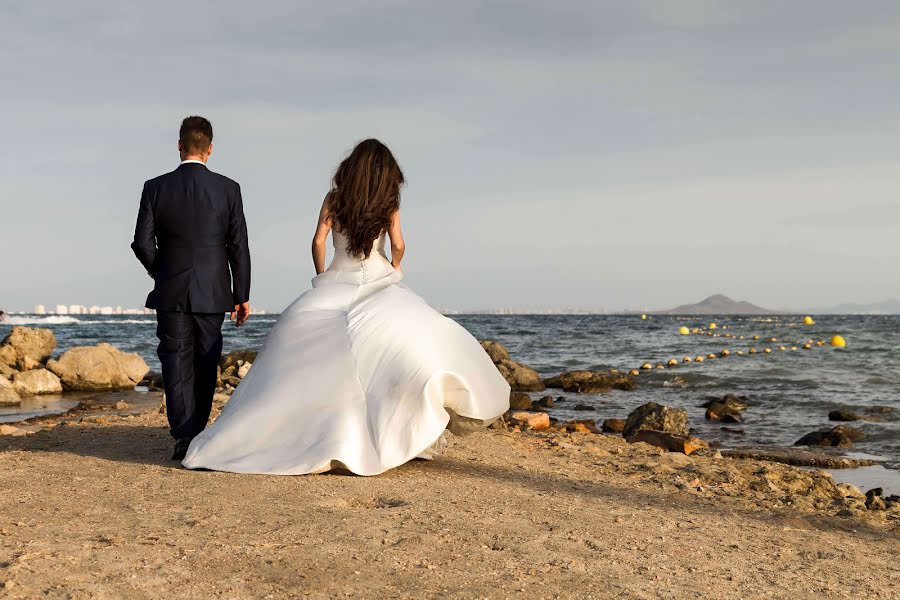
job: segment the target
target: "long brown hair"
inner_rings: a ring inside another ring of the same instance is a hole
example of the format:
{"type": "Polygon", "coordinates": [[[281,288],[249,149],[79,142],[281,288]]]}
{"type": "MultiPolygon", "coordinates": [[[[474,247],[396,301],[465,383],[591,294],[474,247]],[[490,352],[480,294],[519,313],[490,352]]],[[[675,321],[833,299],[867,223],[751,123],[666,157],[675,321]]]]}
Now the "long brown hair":
{"type": "Polygon", "coordinates": [[[337,168],[332,181],[332,188],[329,194],[328,207],[335,228],[348,239],[348,251],[354,255],[369,256],[375,239],[390,226],[392,215],[400,208],[400,188],[405,181],[402,171],[389,149],[377,139],[368,139],[359,143],[337,168]]]}

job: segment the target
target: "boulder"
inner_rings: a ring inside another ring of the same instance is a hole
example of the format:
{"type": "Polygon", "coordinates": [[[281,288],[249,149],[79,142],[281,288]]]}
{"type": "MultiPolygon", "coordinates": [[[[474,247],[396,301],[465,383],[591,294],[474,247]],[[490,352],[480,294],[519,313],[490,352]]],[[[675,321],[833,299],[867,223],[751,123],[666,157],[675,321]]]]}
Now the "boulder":
{"type": "Polygon", "coordinates": [[[17,371],[16,369],[10,366],[3,362],[0,362],[0,379],[11,380],[13,376],[17,371]]]}
{"type": "Polygon", "coordinates": [[[572,408],[576,411],[592,411],[596,409],[592,406],[587,404],[579,403],[572,408]]]}
{"type": "Polygon", "coordinates": [[[651,430],[671,433],[676,435],[687,436],[688,432],[687,424],[688,416],[686,410],[676,409],[650,402],[637,408],[628,416],[622,434],[629,438],[641,430],[651,430]]]}
{"type": "Polygon", "coordinates": [[[549,429],[550,425],[549,415],[546,413],[522,412],[515,412],[510,415],[510,420],[511,424],[534,430],[540,430],[549,429]]]}
{"type": "Polygon", "coordinates": [[[61,379],[63,387],[68,390],[102,391],[131,389],[143,380],[149,369],[145,361],[136,354],[123,352],[106,343],[102,343],[95,346],[76,347],[62,354],[58,360],[50,360],[46,367],[61,379]]]}
{"type": "Polygon", "coordinates": [[[589,433],[596,434],[601,433],[593,419],[577,419],[572,421],[562,422],[555,426],[562,431],[580,433],[589,433]]]}
{"type": "Polygon", "coordinates": [[[258,352],[250,349],[241,349],[239,350],[235,350],[223,356],[220,362],[220,366],[223,372],[227,370],[230,367],[234,366],[235,368],[239,367],[238,362],[240,361],[241,365],[248,362],[253,363],[256,359],[258,352]]]}
{"type": "Polygon", "coordinates": [[[705,415],[706,420],[721,421],[727,423],[739,423],[744,422],[740,412],[746,409],[746,404],[739,401],[734,401],[735,397],[729,395],[721,400],[711,401],[703,405],[707,407],[705,415]]]}
{"type": "Polygon", "coordinates": [[[844,410],[833,410],[828,413],[828,419],[831,421],[846,422],[853,421],[862,420],[865,418],[863,416],[844,410]]]}
{"type": "Polygon", "coordinates": [[[617,433],[621,434],[624,430],[626,421],[622,419],[617,419],[612,418],[604,420],[602,427],[602,431],[609,433],[617,433]]]}
{"type": "Polygon", "coordinates": [[[496,364],[498,370],[510,385],[511,389],[515,391],[543,391],[545,388],[543,381],[537,372],[529,367],[508,359],[504,359],[496,364]]]}
{"type": "Polygon", "coordinates": [[[532,402],[532,408],[535,409],[546,408],[550,408],[554,407],[554,400],[552,396],[547,395],[542,397],[538,400],[532,402]]]}
{"type": "Polygon", "coordinates": [[[14,389],[21,396],[31,396],[36,395],[61,393],[63,390],[59,377],[46,369],[36,369],[15,374],[12,383],[14,389]]]}
{"type": "Polygon", "coordinates": [[[709,408],[717,404],[724,406],[730,411],[741,411],[746,410],[749,405],[749,402],[746,396],[738,396],[734,394],[727,394],[720,398],[711,398],[699,406],[705,408],[709,408]]]}
{"type": "Polygon", "coordinates": [[[252,362],[245,362],[237,369],[237,375],[241,380],[247,375],[249,371],[252,366],[252,362]]]}
{"type": "Polygon", "coordinates": [[[13,426],[4,424],[0,426],[0,436],[20,437],[24,436],[28,433],[26,431],[20,428],[13,426]]]}
{"type": "Polygon", "coordinates": [[[689,455],[696,450],[702,448],[708,448],[709,444],[702,440],[684,435],[678,435],[663,431],[659,431],[643,429],[636,432],[634,435],[627,438],[628,443],[634,443],[643,442],[673,452],[678,452],[689,455]]]}
{"type": "Polygon", "coordinates": [[[494,363],[497,364],[504,360],[509,360],[510,356],[506,347],[501,343],[491,340],[486,340],[479,342],[494,363]]]}
{"type": "Polygon", "coordinates": [[[883,488],[875,488],[868,490],[865,494],[865,505],[868,510],[887,510],[887,505],[882,497],[883,493],[883,488]]]}
{"type": "Polygon", "coordinates": [[[824,429],[807,434],[795,442],[793,446],[850,447],[855,442],[865,438],[865,434],[859,429],[842,425],[839,425],[831,429],[824,429]]]}
{"type": "Polygon", "coordinates": [[[27,364],[32,365],[42,363],[50,357],[56,345],[56,339],[51,329],[37,329],[18,326],[13,328],[0,344],[0,362],[12,367],[27,364]]]}
{"type": "Polygon", "coordinates": [[[530,397],[527,393],[515,391],[511,391],[510,394],[510,410],[529,410],[532,406],[532,401],[530,397]]]}
{"type": "Polygon", "coordinates": [[[0,378],[0,406],[18,406],[21,401],[19,394],[13,389],[12,384],[3,378],[0,378]],[[4,387],[3,382],[7,382],[4,387]]]}
{"type": "Polygon", "coordinates": [[[630,374],[619,373],[618,371],[596,371],[581,370],[562,373],[544,380],[545,387],[562,389],[567,392],[584,393],[595,393],[607,391],[611,389],[630,390],[634,389],[634,376],[630,374]]]}

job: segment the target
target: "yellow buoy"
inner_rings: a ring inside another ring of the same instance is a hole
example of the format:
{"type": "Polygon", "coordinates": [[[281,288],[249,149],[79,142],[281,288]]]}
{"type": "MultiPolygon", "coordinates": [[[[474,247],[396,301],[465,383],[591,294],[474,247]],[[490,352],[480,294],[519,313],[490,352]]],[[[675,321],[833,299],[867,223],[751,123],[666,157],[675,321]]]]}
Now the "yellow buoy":
{"type": "Polygon", "coordinates": [[[636,369],[632,369],[629,373],[631,376],[635,376],[639,375],[640,371],[636,369]]]}
{"type": "Polygon", "coordinates": [[[798,350],[797,346],[792,346],[791,349],[791,351],[796,351],[798,350]]]}
{"type": "Polygon", "coordinates": [[[786,349],[786,347],[784,346],[780,346],[779,349],[781,351],[785,351],[786,349]]]}
{"type": "Polygon", "coordinates": [[[820,346],[820,347],[825,345],[825,344],[824,340],[820,340],[816,341],[816,346],[820,346]]]}
{"type": "Polygon", "coordinates": [[[646,314],[642,314],[641,317],[642,320],[646,320],[647,319],[647,315],[646,314]]]}
{"type": "Polygon", "coordinates": [[[730,351],[727,349],[723,349],[721,352],[721,356],[726,357],[727,357],[730,355],[730,351]]]}
{"type": "Polygon", "coordinates": [[[716,354],[712,353],[711,353],[707,355],[708,360],[709,359],[715,359],[717,358],[716,354]]]}
{"type": "Polygon", "coordinates": [[[704,362],[705,358],[704,356],[698,356],[695,358],[695,362],[700,363],[704,362]]]}
{"type": "Polygon", "coordinates": [[[743,356],[744,352],[740,350],[739,350],[735,353],[739,356],[743,356]]]}
{"type": "Polygon", "coordinates": [[[717,324],[714,322],[713,322],[709,324],[708,329],[713,330],[717,328],[717,324]]]}
{"type": "Polygon", "coordinates": [[[667,361],[668,366],[675,366],[679,364],[677,360],[673,358],[667,361]]]}
{"type": "Polygon", "coordinates": [[[772,352],[771,348],[768,348],[768,347],[764,349],[764,353],[770,353],[772,352]]]}
{"type": "Polygon", "coordinates": [[[846,347],[846,341],[841,335],[836,335],[832,337],[830,342],[831,346],[836,347],[842,348],[846,347]]]}
{"type": "Polygon", "coordinates": [[[760,336],[758,335],[754,335],[753,338],[755,340],[759,340],[760,338],[760,336]]]}
{"type": "Polygon", "coordinates": [[[755,348],[750,348],[749,351],[750,354],[755,354],[757,353],[757,349],[755,348]]]}
{"type": "Polygon", "coordinates": [[[693,358],[689,356],[685,356],[687,357],[684,357],[682,362],[685,363],[689,363],[693,362],[693,358]]]}
{"type": "Polygon", "coordinates": [[[812,348],[812,345],[809,343],[807,343],[803,345],[803,349],[805,349],[807,350],[812,348]]]}
{"type": "Polygon", "coordinates": [[[644,363],[641,367],[641,369],[645,370],[649,370],[653,368],[652,364],[648,363],[644,363]]]}
{"type": "Polygon", "coordinates": [[[778,341],[777,338],[773,337],[769,339],[771,340],[770,341],[774,343],[778,341]]]}
{"type": "Polygon", "coordinates": [[[665,369],[665,364],[664,366],[661,362],[660,364],[657,364],[655,368],[658,369],[665,369]]]}
{"type": "Polygon", "coordinates": [[[683,326],[679,328],[679,333],[682,335],[689,335],[690,331],[688,327],[684,326],[683,326]]]}
{"type": "Polygon", "coordinates": [[[804,324],[807,325],[814,325],[815,323],[814,319],[810,316],[805,316],[803,320],[804,324]]]}

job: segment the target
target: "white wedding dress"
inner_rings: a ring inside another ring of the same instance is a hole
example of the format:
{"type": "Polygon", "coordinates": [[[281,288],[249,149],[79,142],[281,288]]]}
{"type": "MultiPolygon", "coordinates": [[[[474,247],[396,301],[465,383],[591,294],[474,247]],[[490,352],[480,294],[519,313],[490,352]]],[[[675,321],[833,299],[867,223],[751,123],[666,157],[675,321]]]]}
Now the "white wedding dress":
{"type": "Polygon", "coordinates": [[[460,434],[488,425],[509,409],[509,387],[480,345],[462,326],[440,314],[401,282],[402,276],[386,259],[384,233],[375,242],[369,259],[348,255],[346,237],[332,231],[336,255],[327,270],[313,279],[313,287],[288,307],[271,330],[253,366],[213,424],[193,440],[182,465],[230,472],[290,475],[321,472],[341,467],[360,475],[376,475],[418,457],[428,458],[439,449],[445,429],[460,434]]]}

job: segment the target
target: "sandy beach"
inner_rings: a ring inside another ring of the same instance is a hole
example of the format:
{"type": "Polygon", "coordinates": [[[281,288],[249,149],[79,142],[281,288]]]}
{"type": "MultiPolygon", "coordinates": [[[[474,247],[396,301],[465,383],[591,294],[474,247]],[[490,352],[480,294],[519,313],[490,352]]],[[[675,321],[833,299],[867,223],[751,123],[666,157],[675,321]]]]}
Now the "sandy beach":
{"type": "Polygon", "coordinates": [[[900,522],[897,510],[864,511],[859,498],[836,497],[829,476],[774,463],[678,454],[600,434],[490,430],[453,441],[446,453],[432,462],[416,461],[374,478],[334,474],[299,477],[246,476],[185,470],[168,459],[171,444],[163,414],[146,410],[138,414],[72,415],[43,421],[43,429],[26,436],[0,438],[3,469],[0,473],[0,589],[7,598],[541,597],[714,598],[895,598],[900,587],[900,522]]]}

